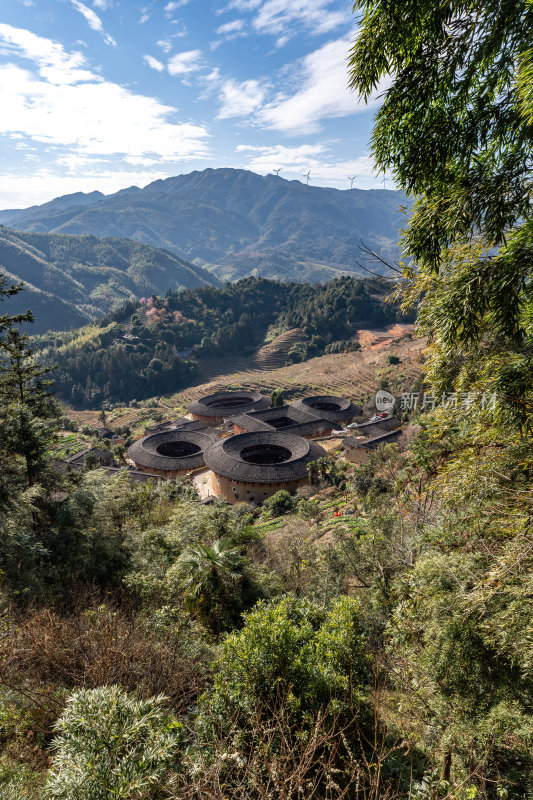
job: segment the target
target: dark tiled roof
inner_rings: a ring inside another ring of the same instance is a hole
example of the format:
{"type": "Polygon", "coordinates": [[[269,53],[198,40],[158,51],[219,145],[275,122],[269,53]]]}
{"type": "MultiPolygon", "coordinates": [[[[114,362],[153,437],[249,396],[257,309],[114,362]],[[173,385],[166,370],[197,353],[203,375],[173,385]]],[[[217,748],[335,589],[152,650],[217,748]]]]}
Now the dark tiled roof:
{"type": "Polygon", "coordinates": [[[372,422],[370,421],[359,424],[356,430],[359,433],[366,436],[394,430],[401,426],[401,422],[396,416],[393,416],[372,422]]]}
{"type": "Polygon", "coordinates": [[[259,418],[258,418],[256,414],[241,414],[231,418],[231,423],[241,428],[247,432],[266,431],[272,431],[273,429],[271,425],[259,418]]]}
{"type": "Polygon", "coordinates": [[[220,418],[221,419],[245,413],[256,410],[269,408],[271,402],[270,398],[257,392],[243,391],[234,391],[230,392],[219,392],[202,398],[189,404],[188,410],[195,415],[199,416],[220,418]]]}
{"type": "Polygon", "coordinates": [[[402,433],[401,429],[396,430],[388,432],[381,435],[365,442],[364,447],[370,450],[375,450],[382,444],[386,443],[390,443],[397,440],[402,433]]]}
{"type": "Polygon", "coordinates": [[[352,449],[358,447],[362,444],[362,440],[359,440],[352,436],[346,436],[343,441],[343,445],[344,449],[352,449]]]}
{"type": "Polygon", "coordinates": [[[232,422],[248,432],[267,431],[274,431],[278,430],[303,436],[321,433],[330,429],[332,424],[328,420],[306,411],[292,406],[282,406],[240,415],[232,418],[232,422]],[[282,420],[281,425],[276,425],[277,420],[282,420]]]}
{"type": "Polygon", "coordinates": [[[278,431],[270,432],[263,432],[246,433],[215,442],[205,452],[205,464],[216,473],[232,480],[253,483],[279,483],[295,481],[306,477],[308,463],[326,455],[324,449],[315,443],[292,434],[278,431]],[[270,464],[251,463],[243,458],[242,454],[244,450],[262,447],[282,448],[288,451],[286,459],[280,463],[270,464]]]}
{"type": "Polygon", "coordinates": [[[103,448],[99,448],[95,446],[91,446],[67,459],[67,462],[74,465],[84,464],[86,458],[89,454],[97,460],[101,458],[108,459],[113,459],[113,453],[109,449],[103,448]]]}
{"type": "Polygon", "coordinates": [[[199,420],[192,420],[186,419],[186,422],[180,424],[174,429],[182,431],[196,431],[209,433],[211,436],[210,429],[205,424],[199,420]]]}
{"type": "Polygon", "coordinates": [[[305,436],[324,433],[331,430],[333,423],[325,419],[319,418],[321,419],[314,419],[284,428],[286,432],[301,436],[305,436]]]}
{"type": "Polygon", "coordinates": [[[273,420],[284,418],[295,423],[303,423],[315,419],[318,415],[302,409],[296,408],[291,405],[284,405],[259,411],[251,412],[250,416],[261,420],[269,424],[273,420]]]}
{"type": "Polygon", "coordinates": [[[167,471],[184,471],[194,469],[204,465],[204,449],[212,443],[214,437],[212,433],[187,430],[171,430],[150,435],[137,441],[128,448],[128,455],[131,460],[142,467],[167,471]],[[167,445],[177,444],[181,442],[196,446],[199,450],[190,454],[177,457],[169,455],[162,455],[157,449],[167,445]]]}
{"type": "Polygon", "coordinates": [[[344,447],[352,449],[355,448],[361,448],[367,450],[375,450],[382,444],[390,443],[397,440],[402,433],[401,429],[397,429],[397,430],[386,432],[372,439],[366,440],[358,440],[353,437],[346,437],[344,440],[344,447]]]}
{"type": "Polygon", "coordinates": [[[154,433],[170,429],[174,429],[179,428],[186,424],[192,421],[186,417],[181,417],[175,420],[170,420],[164,421],[147,429],[147,433],[154,433]]]}
{"type": "Polygon", "coordinates": [[[295,401],[290,408],[295,410],[299,409],[307,413],[333,422],[348,421],[361,413],[361,408],[355,405],[349,400],[345,398],[334,396],[310,396],[295,401]]]}

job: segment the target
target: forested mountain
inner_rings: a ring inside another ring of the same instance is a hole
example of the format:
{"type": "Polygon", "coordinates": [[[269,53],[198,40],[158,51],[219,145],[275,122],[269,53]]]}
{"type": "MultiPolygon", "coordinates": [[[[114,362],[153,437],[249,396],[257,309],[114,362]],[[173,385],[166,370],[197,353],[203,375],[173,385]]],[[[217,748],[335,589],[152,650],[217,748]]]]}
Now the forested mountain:
{"type": "Polygon", "coordinates": [[[188,385],[193,381],[197,367],[196,360],[208,357],[221,359],[253,353],[263,342],[270,325],[278,332],[300,328],[304,338],[289,351],[290,360],[298,361],[333,350],[342,351],[355,346],[351,338],[361,325],[385,325],[402,317],[398,306],[384,301],[391,288],[379,279],[360,280],[345,276],[326,284],[289,284],[254,278],[247,278],[219,289],[207,286],[179,292],[169,292],[162,298],[149,298],[140,303],[129,303],[94,326],[63,333],[47,333],[36,340],[45,359],[60,366],[54,376],[58,393],[76,407],[99,407],[102,402],[126,402],[175,391],[188,385]]]}
{"type": "Polygon", "coordinates": [[[31,209],[0,212],[0,221],[28,231],[86,234],[102,237],[124,237],[172,251],[179,256],[207,266],[223,279],[236,279],[252,274],[279,279],[320,281],[334,278],[339,270],[361,273],[355,261],[361,260],[360,240],[390,260],[398,257],[399,229],[405,227],[405,216],[399,209],[406,201],[403,193],[386,190],[341,190],[304,185],[298,181],[288,181],[273,175],[261,176],[249,171],[230,169],[208,169],[153,182],[142,189],[132,187],[104,197],[96,193],[71,195],[31,209]]]}
{"type": "Polygon", "coordinates": [[[90,193],[78,192],[61,196],[41,205],[37,205],[24,209],[9,209],[0,211],[0,224],[16,227],[19,219],[24,220],[26,226],[33,218],[38,219],[44,214],[50,213],[54,214],[66,209],[82,208],[104,198],[104,194],[98,191],[94,191],[90,193]]]}
{"type": "Polygon", "coordinates": [[[0,271],[14,282],[24,281],[26,291],[14,297],[12,302],[15,312],[24,311],[30,306],[36,320],[31,332],[40,332],[52,328],[57,330],[85,324],[104,315],[118,304],[147,295],[164,293],[168,289],[192,288],[205,284],[218,283],[214,276],[168,252],[146,245],[124,239],[99,239],[89,235],[40,234],[15,231],[0,225],[0,271]]]}

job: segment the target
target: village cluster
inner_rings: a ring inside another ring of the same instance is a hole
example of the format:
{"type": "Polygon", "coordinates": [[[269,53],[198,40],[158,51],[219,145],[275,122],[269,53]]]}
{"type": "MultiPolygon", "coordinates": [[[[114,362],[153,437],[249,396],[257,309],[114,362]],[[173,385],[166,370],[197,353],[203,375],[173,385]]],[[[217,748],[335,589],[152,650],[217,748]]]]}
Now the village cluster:
{"type": "MultiPolygon", "coordinates": [[[[230,503],[246,502],[258,505],[281,489],[293,492],[308,482],[308,464],[328,455],[318,440],[341,436],[346,459],[356,463],[365,463],[370,455],[380,444],[396,440],[401,433],[399,419],[387,413],[374,417],[370,421],[353,423],[356,418],[361,419],[362,409],[346,398],[331,396],[304,397],[288,405],[271,407],[271,398],[258,392],[225,391],[213,394],[192,402],[188,407],[189,416],[160,424],[128,448],[129,474],[133,480],[172,479],[193,475],[201,471],[209,473],[209,491],[205,499],[218,498],[230,503]]],[[[105,449],[93,448],[69,460],[70,469],[82,469],[89,455],[101,466],[112,472],[119,470],[113,464],[112,452],[105,449]]]]}

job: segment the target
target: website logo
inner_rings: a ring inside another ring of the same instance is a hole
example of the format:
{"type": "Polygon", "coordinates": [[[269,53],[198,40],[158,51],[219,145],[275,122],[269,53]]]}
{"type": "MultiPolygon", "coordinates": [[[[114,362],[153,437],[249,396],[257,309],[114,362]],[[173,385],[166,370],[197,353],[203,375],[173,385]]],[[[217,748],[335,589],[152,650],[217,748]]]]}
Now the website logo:
{"type": "Polygon", "coordinates": [[[375,405],[377,410],[381,412],[392,412],[394,406],[396,402],[396,398],[390,393],[385,390],[379,390],[375,396],[375,405]]]}

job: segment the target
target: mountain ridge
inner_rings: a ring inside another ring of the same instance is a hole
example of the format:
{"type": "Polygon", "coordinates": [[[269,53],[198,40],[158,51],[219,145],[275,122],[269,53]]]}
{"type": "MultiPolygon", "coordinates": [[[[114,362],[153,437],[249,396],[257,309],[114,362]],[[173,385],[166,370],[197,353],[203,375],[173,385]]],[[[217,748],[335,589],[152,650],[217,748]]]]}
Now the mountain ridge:
{"type": "Polygon", "coordinates": [[[17,231],[0,225],[0,272],[14,283],[23,282],[25,291],[13,297],[10,304],[16,314],[31,307],[35,318],[31,333],[39,333],[50,328],[61,329],[83,325],[100,318],[117,306],[128,300],[138,300],[142,295],[163,294],[170,289],[193,288],[203,285],[220,285],[215,277],[200,267],[184,261],[171,252],[122,238],[98,238],[88,234],[78,236],[52,233],[32,233],[17,231]]]}
{"type": "Polygon", "coordinates": [[[222,280],[234,280],[250,274],[279,279],[322,281],[339,272],[359,274],[360,240],[381,253],[387,261],[399,258],[399,229],[405,225],[405,217],[399,207],[408,203],[400,192],[382,189],[367,190],[309,186],[273,175],[262,176],[247,170],[210,168],[154,181],[143,188],[131,187],[100,197],[94,193],[69,195],[26,210],[0,211],[0,221],[14,219],[21,230],[125,238],[168,250],[180,257],[206,267],[222,280]]]}

